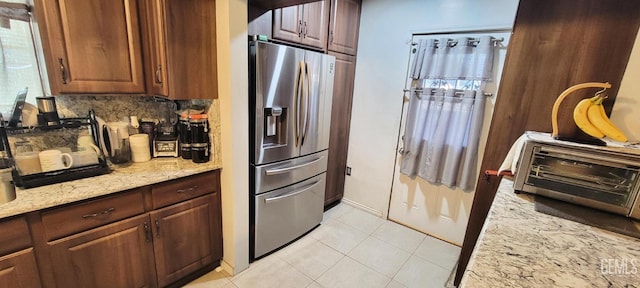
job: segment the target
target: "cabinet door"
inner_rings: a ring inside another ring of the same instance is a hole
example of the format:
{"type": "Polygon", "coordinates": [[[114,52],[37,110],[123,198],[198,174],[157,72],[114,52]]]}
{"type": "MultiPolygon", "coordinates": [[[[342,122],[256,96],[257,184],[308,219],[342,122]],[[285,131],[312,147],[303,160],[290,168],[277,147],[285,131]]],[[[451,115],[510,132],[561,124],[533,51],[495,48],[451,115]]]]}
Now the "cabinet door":
{"type": "Polygon", "coordinates": [[[335,75],[331,119],[331,129],[329,143],[329,152],[327,168],[327,181],[325,193],[325,206],[341,199],[343,195],[346,171],[350,124],[353,92],[355,71],[355,57],[348,55],[331,52],[329,54],[336,57],[335,68],[335,75]]]}
{"type": "Polygon", "coordinates": [[[212,99],[217,98],[217,51],[216,28],[216,1],[188,0],[158,0],[163,6],[163,22],[165,41],[163,46],[166,50],[166,80],[168,87],[168,97],[172,99],[212,99]]]}
{"type": "Polygon", "coordinates": [[[0,288],[40,287],[41,285],[33,251],[33,248],[29,248],[15,253],[0,257],[0,288]]]}
{"type": "Polygon", "coordinates": [[[165,286],[205,266],[220,260],[222,256],[220,202],[218,193],[214,193],[155,211],[150,214],[153,222],[154,246],[156,261],[156,268],[159,286],[165,286]]]}
{"type": "Polygon", "coordinates": [[[274,20],[273,29],[273,38],[281,40],[289,41],[298,43],[301,42],[302,30],[303,5],[296,5],[283,8],[275,9],[273,13],[274,20]]]}
{"type": "Polygon", "coordinates": [[[309,3],[303,5],[303,11],[302,24],[303,30],[301,43],[310,46],[326,49],[327,37],[327,31],[329,8],[329,1],[318,1],[309,3]]]}
{"type": "Polygon", "coordinates": [[[47,70],[53,95],[68,93],[141,93],[145,91],[143,71],[137,0],[116,0],[112,1],[92,0],[60,0],[56,1],[36,0],[36,8],[47,64],[47,70]]]}
{"type": "Polygon", "coordinates": [[[164,96],[169,96],[166,68],[167,69],[165,45],[165,38],[164,15],[165,11],[161,0],[144,0],[145,7],[146,25],[146,33],[149,49],[148,61],[149,63],[146,67],[151,81],[149,94],[164,96]]]}
{"type": "Polygon", "coordinates": [[[331,9],[329,29],[328,50],[356,56],[360,16],[361,0],[332,0],[331,5],[331,9]]]}
{"type": "Polygon", "coordinates": [[[145,214],[64,238],[48,243],[53,266],[56,287],[156,287],[154,270],[153,245],[148,214],[145,214]]]}

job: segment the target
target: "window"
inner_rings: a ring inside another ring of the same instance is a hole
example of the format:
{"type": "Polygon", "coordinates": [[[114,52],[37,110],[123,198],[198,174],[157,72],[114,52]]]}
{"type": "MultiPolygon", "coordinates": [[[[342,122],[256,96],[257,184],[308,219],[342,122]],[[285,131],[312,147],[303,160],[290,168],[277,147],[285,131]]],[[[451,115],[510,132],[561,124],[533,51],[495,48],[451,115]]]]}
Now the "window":
{"type": "Polygon", "coordinates": [[[27,9],[26,0],[20,1],[0,2],[0,111],[6,120],[10,117],[9,113],[12,111],[16,96],[18,92],[28,87],[27,102],[35,105],[35,97],[39,97],[44,95],[33,36],[31,21],[31,16],[27,9]]]}

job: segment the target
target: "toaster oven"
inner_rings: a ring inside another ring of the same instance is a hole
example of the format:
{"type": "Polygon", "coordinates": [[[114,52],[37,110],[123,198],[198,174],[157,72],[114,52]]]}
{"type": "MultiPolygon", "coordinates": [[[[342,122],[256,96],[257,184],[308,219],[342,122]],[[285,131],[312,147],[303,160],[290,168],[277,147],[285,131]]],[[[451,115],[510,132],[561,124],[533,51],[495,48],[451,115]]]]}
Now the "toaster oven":
{"type": "Polygon", "coordinates": [[[548,142],[531,140],[527,140],[524,144],[519,159],[518,167],[514,181],[514,187],[516,191],[525,192],[541,195],[630,217],[640,220],[640,202],[639,197],[640,175],[640,155],[632,153],[625,153],[625,149],[601,147],[591,147],[587,145],[553,140],[548,142]]]}

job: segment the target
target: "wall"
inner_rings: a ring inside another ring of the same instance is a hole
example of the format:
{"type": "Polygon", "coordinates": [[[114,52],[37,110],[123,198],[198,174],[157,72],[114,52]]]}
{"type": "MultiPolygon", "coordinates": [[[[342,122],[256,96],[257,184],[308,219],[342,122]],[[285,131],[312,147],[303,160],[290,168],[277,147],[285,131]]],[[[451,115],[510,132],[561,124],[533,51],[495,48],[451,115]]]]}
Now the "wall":
{"type": "Polygon", "coordinates": [[[218,77],[222,139],[222,160],[223,168],[221,172],[223,228],[223,249],[224,256],[222,265],[225,270],[233,275],[247,268],[249,256],[249,220],[248,153],[248,76],[247,69],[248,65],[247,22],[247,0],[231,0],[227,1],[216,1],[216,16],[218,48],[218,77]]]}
{"type": "Polygon", "coordinates": [[[407,0],[390,2],[385,0],[363,0],[353,102],[349,150],[347,165],[352,167],[352,174],[346,178],[344,199],[354,202],[375,213],[386,218],[396,153],[396,147],[402,109],[402,91],[405,87],[409,50],[408,43],[413,33],[441,32],[486,29],[508,29],[512,26],[518,0],[484,0],[480,1],[468,0],[439,1],[407,0]]]}
{"type": "Polygon", "coordinates": [[[636,81],[640,78],[640,29],[639,31],[625,72],[611,115],[611,119],[628,137],[630,142],[640,142],[640,117],[638,112],[640,111],[640,82],[636,81]]]}

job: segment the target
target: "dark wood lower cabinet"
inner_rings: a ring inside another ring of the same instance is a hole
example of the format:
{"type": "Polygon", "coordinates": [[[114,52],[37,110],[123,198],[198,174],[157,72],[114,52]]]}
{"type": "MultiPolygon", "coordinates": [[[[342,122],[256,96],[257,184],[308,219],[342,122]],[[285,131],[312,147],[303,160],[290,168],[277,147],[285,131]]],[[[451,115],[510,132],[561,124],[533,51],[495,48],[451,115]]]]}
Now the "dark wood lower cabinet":
{"type": "Polygon", "coordinates": [[[339,53],[331,52],[328,54],[336,57],[333,95],[329,150],[327,169],[327,180],[325,194],[325,206],[329,205],[342,199],[344,188],[346,173],[347,159],[351,113],[355,71],[355,63],[356,57],[339,53]]]}
{"type": "MultiPolygon", "coordinates": [[[[0,288],[40,287],[40,280],[34,255],[33,248],[29,248],[11,254],[0,257],[0,288]]],[[[4,234],[7,231],[3,231],[4,234]]]]}
{"type": "Polygon", "coordinates": [[[222,258],[222,225],[219,171],[213,171],[118,193],[101,198],[29,213],[27,217],[30,228],[22,217],[0,223],[0,231],[15,230],[28,241],[16,242],[16,232],[0,234],[0,287],[96,287],[178,287],[190,280],[211,270],[219,264],[222,258]],[[62,225],[68,226],[64,233],[52,233],[62,225]],[[127,209],[139,205],[140,209],[127,209]],[[32,246],[29,229],[34,240],[32,246]],[[17,243],[8,246],[9,241],[17,243]],[[15,254],[4,255],[19,250],[15,254]]]}
{"type": "Polygon", "coordinates": [[[154,237],[154,247],[158,285],[163,287],[195,271],[220,259],[222,255],[222,248],[221,237],[216,237],[221,232],[221,218],[215,216],[215,212],[220,210],[218,199],[214,194],[188,201],[161,209],[150,214],[153,223],[154,237]]]}
{"type": "Polygon", "coordinates": [[[50,250],[53,266],[56,287],[157,287],[154,270],[153,244],[150,232],[150,220],[147,214],[60,239],[50,243],[50,250]]]}

